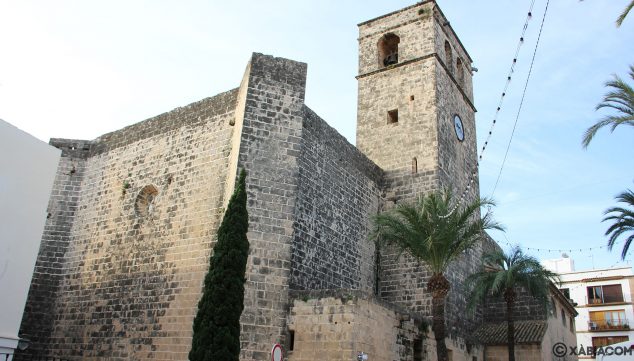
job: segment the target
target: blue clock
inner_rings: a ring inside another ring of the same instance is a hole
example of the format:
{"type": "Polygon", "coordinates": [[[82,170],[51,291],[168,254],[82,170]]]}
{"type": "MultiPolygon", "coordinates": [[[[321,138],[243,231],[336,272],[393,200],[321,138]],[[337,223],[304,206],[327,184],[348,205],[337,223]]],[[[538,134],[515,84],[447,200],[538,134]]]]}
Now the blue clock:
{"type": "Polygon", "coordinates": [[[456,114],[455,116],[454,114],[454,128],[457,138],[460,142],[464,140],[464,129],[462,121],[460,117],[456,114]]]}

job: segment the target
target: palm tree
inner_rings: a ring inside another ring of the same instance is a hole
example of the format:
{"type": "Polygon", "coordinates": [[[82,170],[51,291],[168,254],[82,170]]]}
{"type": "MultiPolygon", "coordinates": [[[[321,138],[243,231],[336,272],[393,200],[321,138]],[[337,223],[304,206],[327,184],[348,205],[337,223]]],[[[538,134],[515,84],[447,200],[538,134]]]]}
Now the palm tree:
{"type": "Polygon", "coordinates": [[[472,248],[481,238],[485,229],[503,229],[500,225],[493,220],[490,212],[480,219],[479,210],[482,205],[494,205],[490,200],[479,200],[458,208],[452,208],[452,197],[450,191],[435,191],[423,197],[413,204],[399,204],[393,209],[375,216],[373,222],[372,238],[377,242],[377,246],[392,245],[401,251],[409,253],[418,261],[427,265],[433,274],[426,287],[432,296],[432,328],[436,340],[438,361],[446,361],[448,356],[445,340],[445,319],[444,314],[445,300],[451,285],[444,275],[450,263],[460,257],[466,251],[472,248]]]}
{"type": "Polygon", "coordinates": [[[622,236],[626,236],[621,255],[623,261],[626,256],[631,243],[634,239],[634,192],[629,189],[614,197],[618,201],[626,204],[630,208],[618,207],[613,207],[608,209],[603,213],[607,216],[602,221],[615,221],[606,231],[605,236],[609,235],[608,245],[608,249],[612,250],[618,239],[622,236]]]}
{"type": "MultiPolygon", "coordinates": [[[[610,126],[613,132],[618,125],[627,125],[634,126],[634,88],[621,79],[621,78],[615,74],[613,80],[606,82],[604,86],[613,89],[604,95],[603,101],[596,106],[597,110],[603,108],[610,108],[617,111],[615,115],[608,115],[587,129],[583,136],[582,145],[586,149],[598,130],[606,126],[610,126]]],[[[629,75],[634,81],[634,65],[630,65],[629,75]]]]}
{"type": "Polygon", "coordinates": [[[618,17],[617,22],[616,20],[617,27],[620,27],[625,18],[628,14],[634,7],[634,0],[624,9],[624,10],[622,14],[618,17]]]}
{"type": "Polygon", "coordinates": [[[515,361],[514,349],[515,341],[513,312],[518,289],[522,288],[544,305],[544,309],[548,308],[549,291],[551,282],[560,282],[558,275],[544,268],[536,258],[524,254],[520,248],[516,246],[507,254],[500,250],[487,253],[483,256],[483,264],[480,270],[468,277],[465,283],[469,290],[469,300],[468,307],[472,312],[476,304],[481,303],[489,297],[503,297],[506,303],[507,336],[509,361],[515,361]]]}

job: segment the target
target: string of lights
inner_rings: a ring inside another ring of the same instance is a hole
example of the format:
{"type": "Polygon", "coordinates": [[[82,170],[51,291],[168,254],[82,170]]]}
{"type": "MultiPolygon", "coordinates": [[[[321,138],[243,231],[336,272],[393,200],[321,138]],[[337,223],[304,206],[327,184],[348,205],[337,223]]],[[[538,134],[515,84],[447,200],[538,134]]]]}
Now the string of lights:
{"type": "Polygon", "coordinates": [[[544,24],[548,10],[549,6],[549,0],[547,0],[539,31],[532,57],[529,69],[522,94],[521,99],[516,116],[513,127],[511,135],[508,142],[503,160],[499,170],[495,184],[491,193],[491,198],[496,190],[500,180],[508,155],[522,109],[528,85],[532,72],[543,29],[544,24]]]}
{"type": "MultiPolygon", "coordinates": [[[[524,249],[529,250],[541,252],[550,252],[548,253],[554,252],[559,253],[566,252],[570,253],[575,252],[588,252],[593,250],[606,249],[609,247],[606,244],[601,246],[590,247],[584,248],[575,248],[553,249],[547,248],[527,247],[523,247],[524,249]]],[[[515,245],[507,240],[501,242],[496,240],[497,243],[503,243],[511,247],[515,245]]],[[[616,246],[623,241],[619,241],[614,243],[616,246]]]]}
{"type": "Polygon", "coordinates": [[[532,11],[536,0],[532,0],[522,30],[509,71],[508,71],[504,87],[499,99],[486,139],[480,151],[474,168],[469,177],[468,184],[457,201],[443,218],[449,217],[463,203],[475,180],[478,173],[480,163],[486,150],[491,138],[501,110],[505,98],[512,79],[518,59],[519,53],[521,48],[524,43],[524,39],[529,23],[532,18],[532,11]]]}

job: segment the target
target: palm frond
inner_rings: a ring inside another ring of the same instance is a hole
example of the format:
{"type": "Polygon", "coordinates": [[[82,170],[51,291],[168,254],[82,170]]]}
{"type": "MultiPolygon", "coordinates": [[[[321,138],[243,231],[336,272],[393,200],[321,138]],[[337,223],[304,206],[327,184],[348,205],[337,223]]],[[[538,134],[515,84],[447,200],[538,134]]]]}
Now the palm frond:
{"type": "Polygon", "coordinates": [[[628,14],[634,7],[634,1],[632,1],[624,10],[622,14],[618,17],[616,23],[618,28],[619,27],[620,27],[628,14]]]}
{"type": "MultiPolygon", "coordinates": [[[[615,110],[615,114],[611,114],[604,117],[588,128],[584,133],[582,139],[582,146],[586,149],[598,131],[604,127],[609,126],[612,133],[619,125],[627,125],[634,126],[634,88],[617,75],[613,75],[613,79],[606,82],[605,85],[609,90],[604,96],[602,102],[596,106],[596,110],[605,109],[615,110]]],[[[630,65],[629,77],[634,80],[634,65],[630,65]]]]}
{"type": "Polygon", "coordinates": [[[502,229],[501,225],[494,221],[489,213],[482,218],[479,217],[479,210],[482,205],[493,205],[489,199],[478,200],[467,204],[451,213],[453,198],[450,190],[432,192],[420,198],[417,202],[400,204],[391,210],[380,214],[374,217],[371,236],[379,246],[392,245],[401,251],[409,253],[417,260],[426,264],[435,273],[444,273],[449,264],[475,245],[481,238],[485,229],[502,229]]]}
{"type": "Polygon", "coordinates": [[[548,307],[550,283],[560,284],[559,275],[544,268],[535,257],[524,254],[520,247],[515,246],[506,254],[501,249],[483,254],[483,264],[479,271],[468,277],[465,283],[468,290],[468,303],[470,311],[479,303],[483,302],[488,297],[501,297],[508,290],[524,289],[544,306],[548,307]]]}
{"type": "Polygon", "coordinates": [[[623,247],[621,253],[622,261],[626,258],[630,246],[634,237],[634,192],[628,189],[614,197],[619,202],[625,204],[628,208],[618,206],[609,208],[604,213],[603,222],[612,221],[605,233],[608,238],[608,248],[610,252],[622,236],[625,236],[623,247]]]}

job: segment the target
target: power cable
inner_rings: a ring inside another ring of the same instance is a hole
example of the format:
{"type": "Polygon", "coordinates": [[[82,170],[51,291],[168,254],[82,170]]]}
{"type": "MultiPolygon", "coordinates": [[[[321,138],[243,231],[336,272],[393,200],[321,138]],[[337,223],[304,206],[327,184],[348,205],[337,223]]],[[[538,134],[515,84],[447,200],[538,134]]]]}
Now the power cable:
{"type": "Polygon", "coordinates": [[[516,116],[512,131],[511,136],[507,145],[504,157],[492,192],[491,193],[491,197],[493,196],[498,185],[506,162],[511,144],[515,133],[519,118],[521,113],[527,90],[528,85],[532,72],[533,67],[541,37],[545,20],[548,10],[550,0],[547,0],[545,9],[541,23],[540,28],[529,69],[523,91],[521,99],[516,116]]]}
{"type": "Polygon", "coordinates": [[[480,162],[492,136],[494,128],[497,122],[498,116],[502,107],[503,102],[512,79],[512,75],[516,66],[520,49],[524,43],[524,38],[529,22],[532,17],[532,11],[536,0],[532,0],[530,6],[522,31],[509,71],[507,74],[505,85],[502,92],[491,124],[488,133],[487,137],[478,156],[475,167],[472,172],[468,176],[468,184],[455,204],[448,212],[446,215],[440,218],[447,218],[463,203],[466,196],[473,184],[478,173],[480,162]]]}

